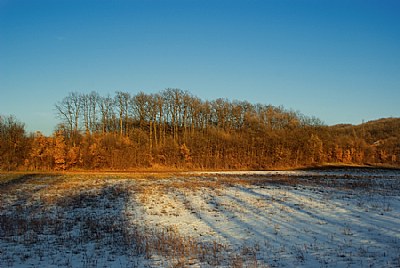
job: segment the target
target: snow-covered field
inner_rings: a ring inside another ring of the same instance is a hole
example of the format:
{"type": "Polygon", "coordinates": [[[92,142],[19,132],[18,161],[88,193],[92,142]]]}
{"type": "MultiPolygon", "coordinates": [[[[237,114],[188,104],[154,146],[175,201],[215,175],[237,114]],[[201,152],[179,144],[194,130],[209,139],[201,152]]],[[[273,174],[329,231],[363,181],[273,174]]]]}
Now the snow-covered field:
{"type": "Polygon", "coordinates": [[[156,175],[64,175],[60,176],[40,175],[28,175],[20,176],[0,175],[0,267],[400,267],[400,171],[370,169],[336,169],[319,171],[182,173],[163,177],[156,175]]]}

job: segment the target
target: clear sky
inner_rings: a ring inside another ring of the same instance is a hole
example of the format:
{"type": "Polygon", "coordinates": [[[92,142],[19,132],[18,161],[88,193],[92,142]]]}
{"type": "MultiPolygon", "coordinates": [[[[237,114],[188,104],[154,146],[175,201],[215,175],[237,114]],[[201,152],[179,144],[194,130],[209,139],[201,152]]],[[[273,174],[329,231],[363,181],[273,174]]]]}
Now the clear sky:
{"type": "Polygon", "coordinates": [[[57,123],[53,105],[73,91],[84,92],[96,91],[102,95],[118,91],[155,93],[166,88],[178,88],[189,91],[200,98],[211,100],[221,97],[265,104],[279,105],[319,118],[327,124],[348,123],[355,124],[384,117],[400,117],[400,0],[375,0],[258,0],[113,0],[0,0],[0,115],[13,114],[26,125],[28,131],[40,130],[50,135],[57,123]]]}

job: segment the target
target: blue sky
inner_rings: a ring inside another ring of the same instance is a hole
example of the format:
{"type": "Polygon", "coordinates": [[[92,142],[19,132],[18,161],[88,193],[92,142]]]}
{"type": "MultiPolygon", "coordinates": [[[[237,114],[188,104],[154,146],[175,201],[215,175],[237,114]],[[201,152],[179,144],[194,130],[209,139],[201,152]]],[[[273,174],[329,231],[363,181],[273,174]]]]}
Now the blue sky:
{"type": "Polygon", "coordinates": [[[327,124],[348,123],[356,124],[383,117],[400,117],[400,1],[340,0],[241,0],[139,0],[135,1],[119,0],[0,0],[0,115],[13,114],[26,125],[28,131],[40,130],[50,135],[57,123],[53,105],[73,91],[84,92],[96,91],[103,95],[117,91],[156,93],[166,88],[178,88],[189,91],[200,98],[211,100],[221,97],[266,104],[279,105],[319,118],[327,124]]]}

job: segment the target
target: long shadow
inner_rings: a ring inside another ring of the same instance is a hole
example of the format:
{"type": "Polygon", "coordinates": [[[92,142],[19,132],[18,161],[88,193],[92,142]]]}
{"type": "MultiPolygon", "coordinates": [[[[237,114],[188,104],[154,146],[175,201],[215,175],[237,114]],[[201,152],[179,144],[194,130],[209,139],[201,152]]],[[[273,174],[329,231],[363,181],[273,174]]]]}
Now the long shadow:
{"type": "MultiPolygon", "coordinates": [[[[12,266],[26,265],[39,267],[51,266],[70,267],[125,266],[129,267],[136,266],[138,257],[134,254],[136,241],[127,239],[127,230],[125,214],[125,204],[128,193],[122,185],[112,185],[108,184],[80,187],[80,185],[49,193],[52,189],[42,187],[38,189],[30,187],[30,183],[34,183],[41,179],[40,175],[26,175],[13,180],[6,184],[2,190],[1,200],[7,201],[6,205],[0,207],[0,248],[8,248],[0,256],[0,262],[12,266]],[[23,200],[18,196],[13,202],[14,192],[19,192],[22,188],[24,193],[23,200]],[[8,196],[4,190],[11,191],[8,196]],[[46,191],[46,200],[44,196],[42,191],[46,191]]],[[[49,178],[52,187],[62,186],[66,178],[49,178]]],[[[91,184],[90,179],[86,183],[91,184]]]]}
{"type": "MultiPolygon", "coordinates": [[[[277,217],[268,217],[269,215],[265,211],[261,209],[257,209],[254,205],[244,201],[232,195],[225,196],[230,199],[239,206],[244,207],[248,211],[252,212],[252,218],[257,218],[255,217],[261,218],[257,221],[265,223],[269,222],[273,225],[279,227],[284,227],[288,229],[296,230],[296,227],[290,225],[289,223],[282,220],[278,220],[277,217]]],[[[256,233],[257,237],[261,238],[263,237],[268,238],[272,238],[276,239],[276,234],[275,237],[267,233],[263,233],[255,228],[262,228],[273,227],[271,226],[263,225],[259,226],[243,223],[249,227],[252,227],[252,230],[256,233]]],[[[243,192],[245,192],[251,196],[254,194],[259,197],[261,196],[257,193],[252,192],[248,189],[243,187],[237,187],[243,192]]],[[[276,212],[282,210],[275,205],[276,204],[271,203],[271,210],[276,212]]],[[[290,242],[284,237],[278,238],[282,241],[290,242]]],[[[279,202],[279,204],[280,205],[285,202],[279,202]]],[[[278,202],[276,200],[270,202],[278,202]]]]}
{"type": "MultiPolygon", "coordinates": [[[[224,197],[228,199],[233,206],[246,210],[250,214],[249,219],[257,219],[256,223],[252,224],[245,221],[245,219],[240,219],[236,213],[230,212],[226,209],[218,210],[215,208],[223,206],[223,200],[219,200],[216,197],[213,202],[208,202],[209,210],[217,210],[214,212],[219,214],[219,218],[228,222],[234,226],[231,228],[239,232],[249,230],[253,236],[248,238],[253,241],[253,237],[257,237],[260,242],[264,240],[276,240],[276,236],[271,233],[263,232],[260,229],[274,226],[267,226],[269,221],[272,224],[282,224],[282,222],[278,222],[277,220],[268,218],[267,215],[263,216],[262,210],[258,209],[252,204],[250,204],[232,195],[225,194],[224,197]]],[[[232,245],[242,246],[247,242],[243,239],[239,239],[230,232],[226,228],[223,224],[219,224],[216,220],[208,219],[206,214],[200,212],[196,214],[197,219],[207,224],[214,232],[223,237],[232,245]]],[[[181,195],[183,198],[183,202],[191,202],[191,200],[187,199],[185,195],[181,195]]],[[[240,186],[236,188],[242,190],[240,186]]]]}
{"type": "Polygon", "coordinates": [[[15,186],[19,184],[27,183],[30,180],[32,180],[38,177],[38,174],[22,174],[24,175],[17,176],[8,180],[4,181],[1,181],[0,179],[0,186],[2,189],[6,189],[10,187],[15,186]]]}
{"type": "MultiPolygon", "coordinates": [[[[340,248],[344,242],[337,241],[333,242],[328,236],[335,233],[337,239],[353,240],[353,243],[363,245],[363,241],[368,240],[376,246],[382,245],[388,248],[390,243],[393,243],[394,248],[399,247],[399,238],[395,236],[386,235],[385,232],[396,232],[392,227],[384,226],[387,222],[388,218],[370,217],[367,215],[359,217],[360,213],[355,206],[355,201],[351,198],[358,198],[353,195],[349,196],[350,207],[346,205],[346,201],[342,201],[338,199],[330,200],[335,202],[334,206],[343,211],[334,216],[336,209],[332,210],[330,215],[326,214],[328,207],[326,207],[320,213],[317,208],[298,206],[302,205],[303,201],[312,198],[312,202],[318,202],[318,200],[323,200],[322,193],[317,196],[312,195],[310,187],[298,190],[294,187],[285,188],[281,190],[290,192],[287,200],[276,201],[272,210],[279,211],[278,206],[285,207],[296,213],[285,212],[284,214],[291,220],[280,220],[276,217],[269,218],[262,209],[259,209],[249,202],[237,197],[233,194],[225,194],[224,198],[230,199],[232,204],[243,208],[249,212],[250,217],[258,216],[258,223],[271,221],[274,224],[278,224],[290,231],[291,234],[299,233],[303,232],[298,228],[306,228],[310,230],[306,233],[302,233],[295,237],[279,237],[280,243],[290,246],[295,243],[299,245],[310,244],[318,239],[324,239],[318,243],[335,243],[327,247],[340,248]],[[376,230],[376,226],[382,226],[378,235],[372,235],[368,233],[368,229],[376,230]],[[316,224],[317,220],[325,223],[322,225],[316,224]]],[[[250,224],[244,221],[234,217],[235,215],[226,210],[219,210],[223,218],[229,220],[238,230],[251,229],[257,238],[266,239],[274,239],[270,234],[262,231],[262,225],[250,224]]],[[[204,222],[217,233],[232,243],[241,243],[237,239],[228,232],[219,224],[203,215],[199,214],[198,219],[204,222]]],[[[248,187],[234,186],[241,192],[250,195],[248,200],[255,199],[271,199],[271,194],[261,194],[248,187]]],[[[211,209],[221,206],[222,201],[227,202],[223,199],[219,200],[217,196],[213,201],[208,203],[211,209]]],[[[389,215],[389,225],[394,226],[397,222],[389,215]]],[[[329,189],[327,193],[331,192],[336,196],[338,189],[329,189]]],[[[187,198],[183,202],[191,202],[187,198]]]]}
{"type": "MultiPolygon", "coordinates": [[[[395,239],[395,237],[386,235],[383,233],[389,231],[393,233],[397,231],[387,226],[389,224],[392,226],[396,225],[396,222],[380,216],[379,219],[368,217],[366,215],[360,219],[358,219],[360,212],[355,209],[354,200],[349,200],[354,204],[347,206],[344,201],[342,204],[335,202],[335,206],[345,211],[345,213],[339,213],[334,217],[337,219],[331,218],[335,212],[334,210],[329,218],[320,214],[324,212],[319,212],[315,209],[311,210],[306,208],[302,209],[297,206],[297,203],[301,204],[302,200],[308,199],[311,197],[308,191],[301,191],[295,190],[295,195],[298,200],[293,200],[293,195],[288,202],[280,202],[280,205],[285,206],[297,212],[291,215],[292,222],[301,222],[305,220],[307,216],[317,220],[326,222],[326,228],[319,226],[313,226],[313,232],[318,231],[319,234],[324,234],[330,228],[327,226],[334,226],[336,230],[342,230],[346,228],[353,227],[358,230],[364,230],[373,229],[377,226],[385,226],[380,231],[379,241],[375,242],[388,241],[395,239]]],[[[364,239],[367,237],[359,237],[359,239],[364,239]]],[[[293,192],[289,187],[288,192],[293,192]]],[[[315,202],[319,198],[314,198],[315,202]]],[[[246,190],[250,192],[253,190],[246,190]]],[[[368,236],[368,233],[364,234],[368,236]]],[[[294,230],[295,227],[291,228],[294,230]]]]}
{"type": "MultiPolygon", "coordinates": [[[[305,242],[310,242],[315,240],[311,238],[303,242],[291,240],[291,237],[284,236],[283,234],[273,234],[273,225],[277,224],[288,229],[292,229],[292,232],[295,232],[297,227],[281,220],[279,220],[275,217],[271,219],[260,209],[258,209],[252,204],[236,197],[232,194],[225,194],[221,200],[215,199],[213,201],[208,203],[211,209],[221,206],[223,202],[228,202],[235,206],[244,208],[246,210],[244,216],[255,220],[254,224],[248,223],[245,218],[241,219],[237,217],[236,218],[234,213],[230,213],[224,209],[217,212],[221,214],[221,217],[227,220],[231,226],[233,230],[240,233],[249,230],[249,241],[246,239],[238,239],[237,236],[226,230],[226,226],[219,224],[215,221],[207,218],[204,214],[196,214],[199,220],[207,224],[214,232],[223,237],[233,246],[233,250],[240,251],[240,247],[255,246],[255,243],[259,243],[263,244],[265,242],[273,246],[267,249],[273,251],[269,252],[261,252],[264,261],[278,261],[284,256],[281,256],[280,248],[283,246],[287,252],[286,253],[284,258],[294,258],[293,245],[300,250],[304,243],[305,242]],[[265,253],[269,256],[265,258],[265,253]],[[288,253],[292,257],[287,257],[288,253]],[[268,222],[272,223],[268,226],[268,222]],[[263,230],[268,228],[271,230],[263,230]],[[295,242],[299,243],[295,246],[295,242]],[[273,255],[273,259],[269,258],[273,255]]],[[[182,195],[184,202],[191,201],[182,195]]],[[[240,192],[239,196],[243,196],[240,192]]]]}
{"type": "MultiPolygon", "coordinates": [[[[225,209],[223,214],[222,211],[216,208],[222,206],[221,202],[218,202],[217,198],[214,198],[212,202],[203,201],[209,206],[203,209],[207,210],[212,211],[218,216],[218,222],[224,221],[235,222],[236,227],[242,229],[255,229],[251,225],[239,220],[238,219],[236,214],[232,212],[230,213],[225,209]]],[[[220,236],[227,240],[230,244],[235,245],[242,245],[243,241],[238,239],[234,237],[224,228],[222,224],[218,224],[216,220],[212,220],[208,218],[206,213],[202,213],[202,211],[197,211],[197,213],[194,213],[197,219],[204,223],[216,233],[220,236]]],[[[180,196],[182,200],[181,202],[186,203],[192,203],[192,200],[188,199],[183,193],[180,196]]],[[[252,230],[257,234],[261,237],[261,233],[257,233],[257,231],[252,230]]],[[[190,205],[193,206],[193,204],[190,205]]]]}
{"type": "MultiPolygon", "coordinates": [[[[160,255],[167,259],[174,257],[169,255],[176,253],[176,244],[185,240],[178,237],[165,235],[164,231],[155,229],[143,234],[138,226],[133,226],[126,214],[127,205],[130,199],[135,199],[135,192],[129,187],[136,182],[127,180],[109,181],[91,186],[92,180],[65,189],[61,187],[67,180],[61,176],[53,176],[44,180],[40,173],[20,176],[0,185],[0,215],[0,249],[5,249],[0,256],[0,263],[6,263],[6,266],[38,266],[55,265],[63,267],[75,266],[86,267],[107,266],[130,267],[143,265],[144,258],[149,258],[153,255],[160,255]],[[59,187],[65,190],[52,192],[52,187],[59,187]],[[161,243],[151,247],[149,243],[161,243]]],[[[236,185],[226,191],[222,189],[222,195],[218,197],[212,189],[202,197],[206,208],[213,213],[204,213],[200,210],[193,214],[200,221],[205,223],[209,228],[232,244],[240,246],[245,244],[246,235],[237,235],[224,228],[224,221],[228,221],[234,231],[251,230],[251,238],[274,241],[289,248],[313,242],[315,235],[325,240],[321,243],[330,243],[328,236],[333,231],[340,231],[348,226],[361,231],[347,237],[358,243],[368,238],[377,245],[389,247],[391,242],[396,250],[399,246],[400,240],[390,242],[397,238],[387,234],[396,232],[395,227],[398,222],[394,217],[396,211],[380,218],[377,211],[370,216],[361,214],[355,204],[358,195],[349,196],[350,207],[336,196],[336,188],[326,189],[324,193],[310,191],[313,186],[306,186],[304,191],[293,186],[277,187],[280,185],[264,183],[271,189],[247,187],[236,185]],[[326,205],[321,212],[316,208],[300,207],[302,200],[323,200],[322,194],[333,193],[332,205],[345,212],[330,216],[326,205]],[[295,237],[272,234],[272,224],[282,226],[280,232],[287,230],[292,234],[299,233],[299,228],[309,228],[310,232],[295,237]],[[274,199],[274,189],[289,192],[288,199],[274,199]],[[251,200],[257,200],[270,204],[270,208],[258,207],[251,200]],[[270,209],[278,213],[281,209],[283,218],[279,214],[271,217],[267,214],[270,209]],[[369,237],[367,229],[374,229],[379,234],[369,237]],[[317,221],[324,221],[324,225],[306,225],[317,221]],[[220,223],[211,217],[215,214],[219,214],[220,223]],[[227,204],[234,206],[232,210],[222,207],[227,204]],[[252,221],[238,217],[241,215],[248,216],[252,221]],[[376,225],[383,228],[376,230],[376,225]],[[235,210],[241,208],[242,212],[235,210]]],[[[192,207],[196,205],[190,197],[182,193],[177,200],[183,203],[189,203],[192,207]]],[[[211,250],[215,244],[207,240],[203,245],[211,250]]],[[[178,254],[186,254],[187,248],[182,244],[183,251],[178,254]]]]}

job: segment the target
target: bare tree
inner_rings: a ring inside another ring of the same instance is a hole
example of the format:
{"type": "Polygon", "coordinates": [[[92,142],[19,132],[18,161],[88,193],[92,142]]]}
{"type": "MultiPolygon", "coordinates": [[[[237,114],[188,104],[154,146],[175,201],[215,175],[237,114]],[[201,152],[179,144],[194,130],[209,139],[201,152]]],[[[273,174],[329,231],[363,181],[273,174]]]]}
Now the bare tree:
{"type": "Polygon", "coordinates": [[[82,111],[83,118],[83,122],[85,129],[85,133],[90,133],[89,122],[90,107],[89,100],[89,95],[87,94],[81,94],[80,97],[80,102],[82,111]]]}
{"type": "Polygon", "coordinates": [[[114,103],[113,99],[109,96],[105,97],[99,97],[97,100],[101,115],[101,120],[102,132],[103,134],[112,130],[112,120],[114,113],[113,109],[114,105],[114,103]]]}
{"type": "Polygon", "coordinates": [[[148,103],[148,95],[142,92],[139,92],[138,94],[134,96],[131,100],[131,105],[133,112],[134,115],[139,123],[139,127],[144,130],[146,123],[147,118],[148,120],[148,107],[147,109],[148,103]]]}
{"type": "Polygon", "coordinates": [[[55,105],[58,119],[59,118],[64,122],[64,126],[67,127],[67,131],[69,135],[73,138],[72,140],[74,144],[79,133],[79,121],[81,113],[81,107],[82,107],[81,103],[82,99],[80,94],[76,92],[72,92],[60,102],[55,105]]]}
{"type": "Polygon", "coordinates": [[[116,93],[115,100],[116,105],[119,112],[119,131],[121,136],[126,136],[128,133],[128,119],[130,98],[130,94],[126,92],[117,91],[116,93]]]}

